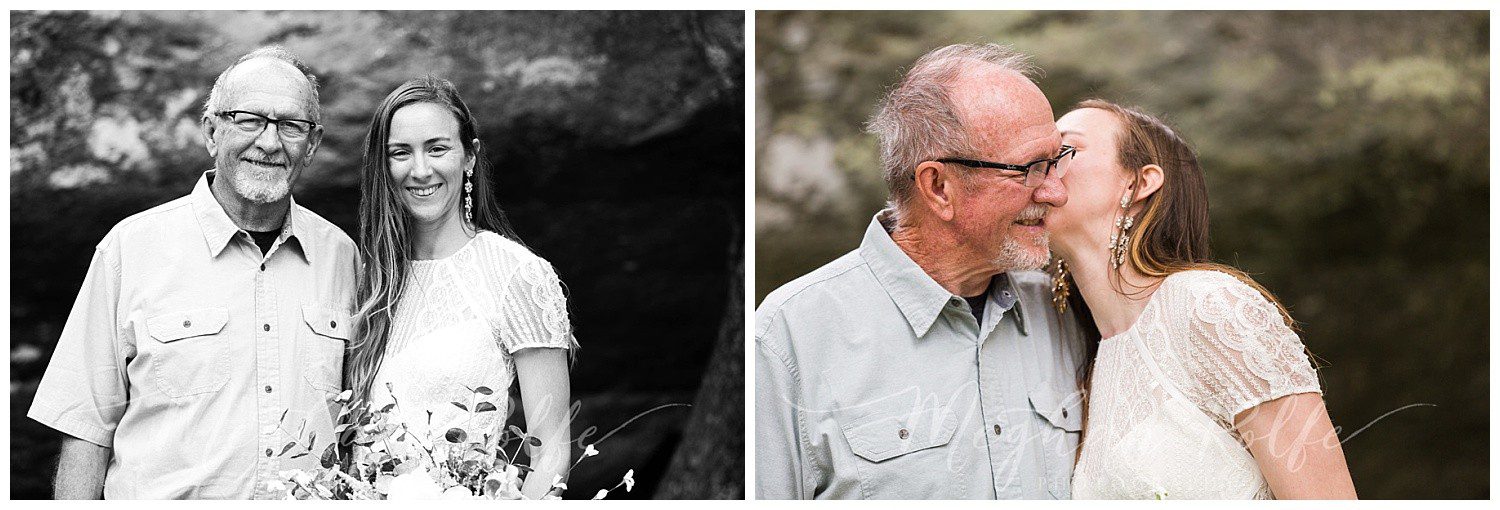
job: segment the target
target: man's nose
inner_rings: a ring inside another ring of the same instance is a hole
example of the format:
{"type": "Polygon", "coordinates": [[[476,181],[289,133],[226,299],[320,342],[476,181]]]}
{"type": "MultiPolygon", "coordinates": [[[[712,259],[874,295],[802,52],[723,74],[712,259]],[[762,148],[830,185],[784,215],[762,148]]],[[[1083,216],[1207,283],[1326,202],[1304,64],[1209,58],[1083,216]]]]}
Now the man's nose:
{"type": "Polygon", "coordinates": [[[1060,207],[1066,204],[1068,197],[1067,191],[1058,174],[1055,172],[1050,174],[1043,180],[1042,184],[1033,191],[1033,201],[1040,204],[1046,204],[1056,207],[1060,207]]]}
{"type": "Polygon", "coordinates": [[[281,142],[277,125],[273,123],[267,123],[266,127],[260,132],[255,141],[255,146],[266,153],[273,153],[281,149],[281,142]]]}

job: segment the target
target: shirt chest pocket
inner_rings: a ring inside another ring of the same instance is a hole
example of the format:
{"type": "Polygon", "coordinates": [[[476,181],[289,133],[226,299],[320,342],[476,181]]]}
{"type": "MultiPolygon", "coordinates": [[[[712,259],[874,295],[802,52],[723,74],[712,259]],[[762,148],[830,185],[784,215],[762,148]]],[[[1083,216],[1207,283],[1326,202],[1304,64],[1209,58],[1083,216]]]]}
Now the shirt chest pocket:
{"type": "Polygon", "coordinates": [[[302,370],[304,378],[311,387],[322,391],[334,393],[342,391],[342,383],[345,351],[352,327],[348,314],[315,305],[303,305],[302,310],[303,327],[299,333],[300,357],[304,366],[302,370]]]}
{"type": "Polygon", "coordinates": [[[153,380],[163,393],[173,398],[183,398],[196,395],[213,394],[220,390],[228,380],[228,340],[222,333],[228,319],[227,308],[211,307],[166,312],[147,319],[147,329],[154,342],[149,367],[153,380]]]}
{"type": "Polygon", "coordinates": [[[864,406],[836,411],[834,416],[839,422],[842,434],[857,459],[862,494],[869,499],[944,498],[954,487],[954,481],[941,476],[926,476],[921,473],[946,473],[952,460],[947,447],[954,437],[957,427],[957,418],[949,408],[941,406],[914,406],[908,400],[902,406],[864,406]]]}
{"type": "Polygon", "coordinates": [[[1033,410],[1042,422],[1040,441],[1047,472],[1045,481],[1049,492],[1055,499],[1071,499],[1071,476],[1082,429],[1081,394],[1068,387],[1060,388],[1045,382],[1032,387],[1028,392],[1028,398],[1033,410]]]}

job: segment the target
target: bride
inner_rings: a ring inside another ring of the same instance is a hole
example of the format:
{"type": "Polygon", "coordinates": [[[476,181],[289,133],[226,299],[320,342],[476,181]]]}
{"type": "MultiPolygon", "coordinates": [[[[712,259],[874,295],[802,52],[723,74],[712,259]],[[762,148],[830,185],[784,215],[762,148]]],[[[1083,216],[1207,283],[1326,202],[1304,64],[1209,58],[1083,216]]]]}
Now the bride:
{"type": "Polygon", "coordinates": [[[549,492],[555,475],[566,475],[570,454],[568,353],[577,346],[571,334],[563,293],[553,267],[518,241],[494,197],[491,173],[479,141],[475,120],[450,81],[428,77],[407,81],[384,99],[375,112],[366,141],[359,208],[359,246],[364,262],[358,285],[359,312],[346,379],[355,396],[377,409],[393,403],[391,422],[403,422],[414,438],[427,448],[445,448],[444,432],[455,427],[464,429],[469,437],[500,436],[509,410],[507,399],[512,382],[517,382],[529,434],[542,440],[540,445],[528,444],[533,471],[521,489],[525,496],[538,500],[549,492]],[[481,387],[491,388],[492,394],[472,391],[481,387]]]}
{"type": "Polygon", "coordinates": [[[1317,377],[1287,312],[1272,295],[1238,269],[1209,262],[1207,197],[1201,168],[1193,151],[1172,129],[1153,117],[1103,101],[1090,99],[1057,121],[1063,144],[1077,148],[1073,157],[1059,166],[1070,200],[1045,218],[1053,251],[1061,263],[1054,271],[1058,306],[1075,307],[1086,328],[1094,327],[1085,379],[1085,428],[1073,480],[1074,498],[1145,499],[1352,498],[1356,496],[1340,444],[1326,411],[1317,377]]]}

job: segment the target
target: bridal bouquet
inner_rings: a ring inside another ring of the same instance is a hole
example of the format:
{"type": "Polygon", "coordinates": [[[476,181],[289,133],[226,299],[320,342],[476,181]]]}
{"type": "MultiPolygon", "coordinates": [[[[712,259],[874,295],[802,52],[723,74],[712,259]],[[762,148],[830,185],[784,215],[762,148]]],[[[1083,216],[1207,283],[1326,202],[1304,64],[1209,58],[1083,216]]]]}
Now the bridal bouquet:
{"type": "MultiPolygon", "coordinates": [[[[360,400],[351,401],[352,391],[346,390],[333,400],[342,405],[334,440],[321,452],[320,467],[310,471],[290,470],[279,473],[279,479],[266,482],[268,489],[285,494],[285,499],[335,499],[358,500],[395,499],[525,499],[520,488],[533,469],[517,461],[521,448],[527,445],[540,446],[542,441],[511,424],[497,436],[487,433],[474,437],[461,427],[450,428],[440,437],[421,437],[404,423],[389,418],[397,403],[393,402],[377,409],[360,400]]],[[[477,400],[494,392],[490,388],[467,388],[475,397],[469,405],[453,401],[455,406],[474,415],[496,411],[494,404],[477,400]]],[[[304,444],[299,437],[282,448],[281,455],[296,458],[312,454],[314,435],[310,434],[304,444]]],[[[628,492],[634,487],[633,470],[629,470],[615,487],[598,491],[593,499],[602,499],[611,491],[622,487],[628,492]]],[[[543,499],[559,499],[567,487],[560,475],[552,480],[551,489],[543,499]]],[[[584,459],[600,453],[591,443],[570,467],[569,472],[584,459]]]]}

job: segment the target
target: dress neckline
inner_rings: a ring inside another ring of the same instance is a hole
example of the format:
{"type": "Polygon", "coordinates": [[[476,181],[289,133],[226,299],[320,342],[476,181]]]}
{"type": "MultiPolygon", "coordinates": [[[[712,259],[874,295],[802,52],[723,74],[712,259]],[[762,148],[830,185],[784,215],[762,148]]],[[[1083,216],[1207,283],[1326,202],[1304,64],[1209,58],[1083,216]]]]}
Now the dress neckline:
{"type": "Polygon", "coordinates": [[[484,235],[488,231],[482,230],[478,230],[474,236],[470,238],[464,245],[450,255],[444,257],[432,259],[411,259],[412,265],[428,265],[449,260],[470,249],[476,243],[480,236],[484,235]]]}
{"type": "Polygon", "coordinates": [[[1178,273],[1174,273],[1163,278],[1151,295],[1147,300],[1147,302],[1133,322],[1125,329],[1115,335],[1105,338],[1101,338],[1100,343],[1108,342],[1125,336],[1135,330],[1158,300],[1159,296],[1169,280],[1178,273]]]}

